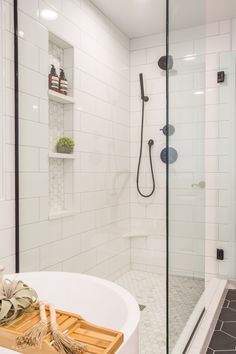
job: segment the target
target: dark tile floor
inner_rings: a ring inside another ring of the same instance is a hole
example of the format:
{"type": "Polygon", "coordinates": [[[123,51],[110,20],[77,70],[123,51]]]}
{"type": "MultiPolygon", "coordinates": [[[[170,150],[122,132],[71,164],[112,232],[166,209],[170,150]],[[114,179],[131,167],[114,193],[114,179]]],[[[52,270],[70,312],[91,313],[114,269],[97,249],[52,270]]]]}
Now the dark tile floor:
{"type": "Polygon", "coordinates": [[[236,353],[236,290],[229,290],[227,294],[216,326],[208,349],[206,354],[229,354],[236,353]]]}

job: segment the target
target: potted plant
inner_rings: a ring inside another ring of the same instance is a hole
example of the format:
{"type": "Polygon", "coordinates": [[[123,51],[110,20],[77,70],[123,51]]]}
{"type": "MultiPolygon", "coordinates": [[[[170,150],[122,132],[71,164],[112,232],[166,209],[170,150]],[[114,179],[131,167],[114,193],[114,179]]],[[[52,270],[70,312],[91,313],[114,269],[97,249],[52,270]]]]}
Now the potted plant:
{"type": "Polygon", "coordinates": [[[69,154],[73,153],[75,143],[74,145],[74,140],[69,137],[61,137],[58,141],[56,146],[58,154],[59,153],[65,153],[69,154]]]}

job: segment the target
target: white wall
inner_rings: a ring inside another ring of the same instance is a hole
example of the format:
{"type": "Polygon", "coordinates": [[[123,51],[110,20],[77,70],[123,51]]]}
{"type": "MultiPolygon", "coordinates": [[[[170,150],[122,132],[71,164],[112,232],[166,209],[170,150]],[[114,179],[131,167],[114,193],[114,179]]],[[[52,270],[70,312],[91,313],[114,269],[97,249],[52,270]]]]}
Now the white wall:
{"type": "Polygon", "coordinates": [[[19,4],[19,29],[24,34],[19,43],[20,59],[20,74],[21,108],[20,113],[21,135],[21,225],[20,229],[21,241],[21,270],[57,270],[85,272],[112,279],[130,267],[130,241],[121,237],[129,230],[129,185],[128,181],[129,165],[129,40],[105,17],[86,0],[46,1],[34,1],[30,7],[27,1],[21,0],[19,4]],[[74,132],[76,157],[74,163],[74,207],[75,215],[48,221],[49,210],[48,161],[48,99],[47,95],[48,55],[48,30],[74,46],[74,95],[75,99],[74,132]],[[58,13],[58,18],[52,22],[36,16],[45,8],[50,8],[58,13]]]}
{"type": "Polygon", "coordinates": [[[157,65],[157,59],[161,56],[165,54],[165,36],[163,35],[150,36],[131,40],[130,66],[131,96],[131,117],[130,115],[131,129],[130,137],[131,143],[131,235],[146,234],[147,237],[132,238],[131,249],[131,256],[132,268],[147,271],[160,272],[164,272],[165,266],[165,166],[160,159],[160,152],[165,146],[165,137],[160,130],[164,127],[166,118],[165,113],[165,77],[157,65]],[[145,103],[145,114],[144,133],[143,156],[140,171],[140,187],[144,194],[148,194],[152,189],[152,183],[149,160],[148,147],[148,140],[153,139],[155,143],[152,150],[153,162],[156,184],[156,190],[153,196],[149,198],[144,198],[138,194],[136,186],[136,175],[140,145],[141,123],[141,103],[140,94],[139,73],[143,73],[145,90],[145,94],[149,96],[149,102],[145,103]]]}
{"type": "Polygon", "coordinates": [[[234,43],[236,34],[234,24],[236,20],[230,21],[231,20],[211,24],[208,29],[208,33],[206,41],[206,153],[206,179],[207,183],[206,200],[206,279],[216,276],[235,278],[235,178],[235,69],[235,48],[234,43]],[[216,76],[218,70],[224,70],[226,75],[226,80],[224,84],[216,84],[216,76]],[[225,261],[216,261],[216,247],[225,249],[225,261]]]}
{"type": "Polygon", "coordinates": [[[0,183],[0,240],[1,244],[0,251],[0,264],[3,264],[8,272],[14,272],[14,184],[14,98],[14,91],[13,90],[14,86],[13,63],[14,58],[13,55],[13,9],[10,1],[5,0],[1,0],[0,5],[0,51],[1,55],[0,62],[0,97],[1,95],[0,104],[1,105],[0,112],[0,183]]]}

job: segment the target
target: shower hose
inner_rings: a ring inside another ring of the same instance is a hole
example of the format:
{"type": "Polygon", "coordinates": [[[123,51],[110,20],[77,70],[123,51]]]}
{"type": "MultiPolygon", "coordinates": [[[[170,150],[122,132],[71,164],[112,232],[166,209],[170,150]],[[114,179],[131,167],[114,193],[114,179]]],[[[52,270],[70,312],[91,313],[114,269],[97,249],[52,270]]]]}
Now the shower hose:
{"type": "Polygon", "coordinates": [[[152,190],[149,194],[145,194],[141,192],[139,185],[140,169],[142,157],[143,145],[143,140],[144,120],[144,109],[145,103],[143,99],[142,104],[142,113],[141,132],[140,149],[139,158],[137,172],[136,181],[138,193],[143,197],[147,198],[153,195],[153,194],[155,190],[155,181],[153,168],[152,159],[152,147],[154,144],[154,142],[151,138],[148,142],[149,150],[149,157],[150,165],[152,180],[152,190]]]}

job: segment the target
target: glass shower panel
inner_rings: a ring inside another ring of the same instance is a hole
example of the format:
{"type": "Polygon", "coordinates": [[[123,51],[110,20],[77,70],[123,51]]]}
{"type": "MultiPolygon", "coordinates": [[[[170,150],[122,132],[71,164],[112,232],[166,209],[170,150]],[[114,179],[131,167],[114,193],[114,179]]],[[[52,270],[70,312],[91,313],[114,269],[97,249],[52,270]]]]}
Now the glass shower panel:
{"type": "MultiPolygon", "coordinates": [[[[161,21],[154,21],[162,26],[142,32],[146,26],[140,26],[144,8],[153,4],[139,3],[138,35],[132,38],[119,30],[115,23],[88,0],[39,1],[20,1],[18,5],[19,25],[19,95],[20,117],[20,271],[56,271],[84,273],[113,281],[125,288],[136,298],[143,312],[140,335],[141,353],[164,353],[166,348],[165,303],[166,238],[165,221],[165,166],[160,159],[160,149],[165,146],[165,139],[160,130],[165,124],[165,78],[157,63],[158,59],[165,54],[165,0],[160,0],[157,15],[161,21]],[[153,194],[146,198],[138,193],[136,181],[141,141],[143,149],[140,164],[139,186],[144,195],[149,195],[153,188],[152,176],[157,184],[153,194]],[[145,101],[145,110],[142,123],[142,103],[139,77],[143,77],[143,90],[150,99],[145,101]],[[152,153],[153,175],[150,164],[150,152],[152,153]],[[74,149],[70,151],[72,146],[69,139],[74,140],[74,149]],[[144,134],[140,139],[142,125],[144,134]]],[[[129,5],[136,10],[138,6],[130,0],[129,5]]],[[[113,11],[119,2],[112,1],[113,11]]],[[[147,17],[143,24],[148,24],[147,17]]]]}
{"type": "Polygon", "coordinates": [[[187,331],[189,337],[193,329],[186,324],[195,310],[196,319],[200,316],[204,306],[196,306],[204,291],[205,281],[205,190],[206,186],[205,165],[205,37],[205,10],[204,1],[184,1],[180,2],[170,1],[169,26],[169,66],[168,70],[169,78],[169,150],[168,154],[169,162],[169,297],[168,301],[169,311],[169,352],[177,353],[184,350],[181,346],[183,330],[187,331]]]}
{"type": "Polygon", "coordinates": [[[224,1],[220,0],[213,4],[210,0],[206,1],[206,19],[208,28],[206,46],[207,57],[206,67],[206,166],[208,166],[206,172],[207,178],[211,184],[218,198],[210,199],[210,194],[207,199],[209,208],[206,214],[208,231],[206,234],[206,242],[209,244],[214,236],[215,243],[215,247],[224,251],[224,260],[215,261],[214,268],[210,262],[206,262],[206,272],[207,280],[214,276],[231,279],[235,278],[235,208],[235,84],[236,76],[235,72],[236,64],[236,2],[231,0],[224,1]],[[212,14],[217,15],[217,21],[213,22],[212,14]],[[212,225],[210,230],[209,226],[209,221],[212,225]]]}

